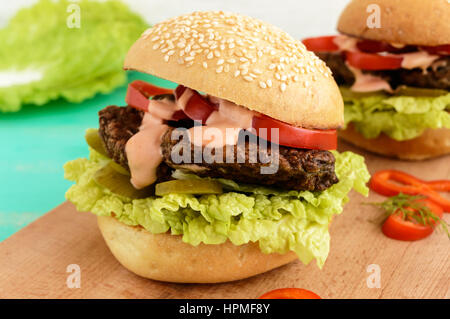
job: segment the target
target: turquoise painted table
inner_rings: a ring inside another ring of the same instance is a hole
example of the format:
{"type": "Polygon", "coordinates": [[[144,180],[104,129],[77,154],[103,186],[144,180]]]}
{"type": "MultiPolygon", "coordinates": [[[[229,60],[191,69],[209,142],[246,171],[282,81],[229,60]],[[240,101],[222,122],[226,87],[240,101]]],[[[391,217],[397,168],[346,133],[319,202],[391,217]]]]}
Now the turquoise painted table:
{"type": "MultiPolygon", "coordinates": [[[[91,99],[78,104],[69,103],[62,100],[58,100],[43,106],[26,106],[18,113],[0,113],[0,242],[65,200],[64,195],[71,183],[63,179],[63,164],[69,160],[88,156],[88,149],[84,140],[84,131],[90,127],[98,127],[98,121],[97,112],[108,105],[123,105],[126,92],[126,85],[107,95],[98,95],[91,99]]],[[[128,77],[130,81],[137,79],[143,79],[156,84],[174,88],[173,83],[135,72],[131,72],[128,77]]]]}

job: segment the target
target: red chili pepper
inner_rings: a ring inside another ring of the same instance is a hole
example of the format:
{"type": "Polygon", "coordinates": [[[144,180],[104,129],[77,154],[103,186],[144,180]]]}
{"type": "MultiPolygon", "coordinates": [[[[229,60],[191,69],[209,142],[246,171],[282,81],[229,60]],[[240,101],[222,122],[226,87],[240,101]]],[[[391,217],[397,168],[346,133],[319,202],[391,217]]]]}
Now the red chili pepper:
{"type": "Polygon", "coordinates": [[[321,297],[314,293],[310,291],[305,289],[295,288],[282,288],[280,289],[276,289],[268,292],[259,297],[259,299],[321,299],[321,297]]]}
{"type": "Polygon", "coordinates": [[[385,196],[394,196],[400,194],[400,193],[412,195],[422,195],[443,208],[445,212],[450,212],[450,201],[439,194],[439,192],[450,192],[450,180],[424,181],[406,173],[395,170],[382,170],[374,174],[371,179],[369,186],[373,191],[385,196]]]}

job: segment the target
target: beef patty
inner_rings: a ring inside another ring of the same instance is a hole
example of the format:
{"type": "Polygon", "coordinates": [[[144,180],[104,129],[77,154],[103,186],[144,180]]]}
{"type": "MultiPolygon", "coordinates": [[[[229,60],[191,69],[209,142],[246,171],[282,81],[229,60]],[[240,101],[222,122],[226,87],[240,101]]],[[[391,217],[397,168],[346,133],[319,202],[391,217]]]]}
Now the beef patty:
{"type": "MultiPolygon", "coordinates": [[[[437,89],[450,90],[450,56],[443,57],[436,61],[436,67],[428,67],[424,73],[420,68],[411,69],[411,70],[402,68],[394,70],[368,71],[362,71],[365,73],[376,75],[386,80],[391,86],[394,89],[402,85],[414,87],[437,89]]],[[[315,54],[324,61],[331,70],[336,81],[340,85],[346,85],[350,86],[354,83],[355,79],[353,74],[346,65],[344,56],[340,53],[324,52],[320,52],[315,54]]]]}
{"type": "MultiPolygon", "coordinates": [[[[177,143],[190,143],[190,141],[180,140],[171,140],[171,133],[176,128],[170,128],[163,136],[161,146],[163,162],[158,169],[158,180],[170,179],[170,169],[181,169],[192,172],[201,177],[225,178],[244,183],[272,186],[284,189],[297,190],[322,191],[337,183],[338,179],[335,173],[335,159],[332,153],[327,151],[299,149],[281,146],[275,149],[278,154],[278,170],[273,174],[260,174],[261,165],[268,166],[259,161],[252,164],[249,159],[250,142],[238,143],[233,149],[235,159],[240,154],[243,163],[234,162],[225,164],[225,150],[223,151],[224,157],[224,163],[213,162],[209,163],[204,162],[193,164],[181,162],[177,164],[172,159],[172,151],[175,147],[183,145],[177,143]]],[[[113,160],[128,169],[128,165],[125,146],[129,139],[138,132],[144,113],[129,106],[125,107],[109,106],[99,112],[100,124],[99,133],[110,156],[113,160]]],[[[257,144],[258,150],[269,156],[273,155],[269,145],[263,152],[257,144]]],[[[199,150],[191,145],[192,158],[196,158],[194,153],[199,150]]]]}

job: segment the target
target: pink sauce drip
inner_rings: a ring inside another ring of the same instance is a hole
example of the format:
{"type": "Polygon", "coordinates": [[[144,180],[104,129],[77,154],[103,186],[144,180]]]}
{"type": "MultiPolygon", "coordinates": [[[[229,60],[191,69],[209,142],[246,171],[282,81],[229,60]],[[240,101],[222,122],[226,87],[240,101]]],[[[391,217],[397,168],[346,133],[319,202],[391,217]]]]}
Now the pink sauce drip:
{"type": "Polygon", "coordinates": [[[209,100],[214,104],[218,105],[218,110],[211,113],[204,126],[200,126],[194,127],[189,130],[189,137],[193,144],[197,146],[218,147],[223,147],[226,145],[236,145],[238,141],[239,133],[242,129],[248,129],[252,127],[252,119],[255,114],[253,111],[229,101],[215,97],[209,96],[209,100]]]}
{"type": "Polygon", "coordinates": [[[438,55],[432,55],[427,52],[423,51],[419,51],[417,52],[402,54],[403,59],[402,64],[402,68],[407,69],[409,69],[420,68],[424,70],[431,66],[439,57],[438,55]]]}
{"type": "Polygon", "coordinates": [[[131,175],[131,183],[136,189],[140,189],[154,183],[157,178],[156,172],[158,167],[162,161],[161,146],[161,138],[168,128],[167,124],[163,124],[164,120],[169,120],[172,116],[179,108],[176,104],[168,100],[150,100],[148,110],[144,116],[138,133],[131,137],[128,141],[125,148],[131,175]]]}
{"type": "MultiPolygon", "coordinates": [[[[164,121],[171,119],[173,114],[179,110],[183,110],[193,93],[193,90],[187,88],[183,93],[176,103],[169,100],[150,100],[148,110],[145,114],[140,127],[139,132],[129,139],[126,145],[126,152],[131,173],[131,182],[135,188],[140,189],[154,183],[157,179],[157,167],[162,163],[161,144],[161,138],[168,128],[164,121]]],[[[213,112],[208,119],[205,126],[198,126],[194,127],[189,130],[190,141],[196,145],[212,147],[222,147],[225,145],[236,145],[238,138],[239,130],[251,128],[254,112],[225,100],[213,97],[209,97],[212,103],[218,105],[218,110],[213,112]]]]}
{"type": "Polygon", "coordinates": [[[380,77],[369,74],[364,74],[361,70],[351,67],[347,65],[350,70],[351,70],[355,77],[355,82],[350,89],[355,92],[372,92],[376,91],[383,90],[390,92],[392,92],[392,88],[388,82],[380,77]]]}

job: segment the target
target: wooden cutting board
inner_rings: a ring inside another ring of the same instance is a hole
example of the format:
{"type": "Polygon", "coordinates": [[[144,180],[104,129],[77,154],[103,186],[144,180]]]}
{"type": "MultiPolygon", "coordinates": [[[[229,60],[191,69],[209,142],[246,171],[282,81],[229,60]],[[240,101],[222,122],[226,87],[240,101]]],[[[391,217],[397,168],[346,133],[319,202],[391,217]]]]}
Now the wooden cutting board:
{"type": "MultiPolygon", "coordinates": [[[[380,201],[384,198],[373,193],[367,199],[353,192],[343,214],[335,218],[330,229],[332,239],[330,255],[323,269],[319,270],[314,262],[307,266],[296,262],[261,275],[235,282],[211,285],[170,284],[143,279],[127,271],[113,257],[106,246],[96,225],[96,217],[88,213],[78,213],[72,204],[64,203],[6,240],[0,243],[0,298],[255,298],[269,290],[284,287],[299,287],[311,290],[326,298],[450,298],[450,242],[442,232],[435,232],[429,238],[416,242],[402,242],[389,239],[381,233],[379,224],[381,212],[373,206],[360,204],[367,202],[380,201]],[[68,288],[67,283],[67,267],[72,264],[79,265],[81,273],[81,288],[68,288]],[[369,288],[367,284],[368,277],[375,275],[369,265],[376,265],[380,271],[380,288],[369,288]]],[[[371,174],[379,169],[394,168],[406,171],[424,179],[450,179],[450,156],[423,162],[413,162],[395,161],[364,153],[371,174]]],[[[359,152],[343,143],[340,148],[359,152]]],[[[450,222],[450,214],[445,215],[446,222],[450,222]]]]}

